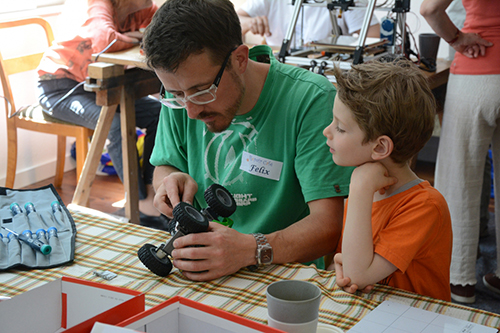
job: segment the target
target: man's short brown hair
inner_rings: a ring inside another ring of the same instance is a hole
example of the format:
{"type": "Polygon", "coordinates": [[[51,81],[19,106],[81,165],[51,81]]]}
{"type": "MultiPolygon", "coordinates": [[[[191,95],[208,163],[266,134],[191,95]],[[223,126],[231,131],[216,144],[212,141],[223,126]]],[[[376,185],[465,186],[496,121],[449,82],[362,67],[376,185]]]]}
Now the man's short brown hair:
{"type": "Polygon", "coordinates": [[[363,64],[355,65],[347,72],[342,72],[337,66],[334,70],[337,82],[338,94],[339,99],[351,110],[357,123],[365,134],[364,144],[382,135],[386,135],[392,139],[394,147],[391,157],[395,163],[405,163],[421,150],[432,134],[434,126],[436,110],[436,103],[426,78],[418,67],[406,59],[402,58],[391,62],[371,61],[363,64]]]}
{"type": "Polygon", "coordinates": [[[151,22],[146,29],[143,38],[143,48],[148,66],[154,69],[160,69],[170,72],[175,72],[181,63],[191,55],[207,52],[214,64],[221,64],[231,50],[243,43],[240,22],[232,2],[228,0],[166,0],[154,15],[151,22]]]}

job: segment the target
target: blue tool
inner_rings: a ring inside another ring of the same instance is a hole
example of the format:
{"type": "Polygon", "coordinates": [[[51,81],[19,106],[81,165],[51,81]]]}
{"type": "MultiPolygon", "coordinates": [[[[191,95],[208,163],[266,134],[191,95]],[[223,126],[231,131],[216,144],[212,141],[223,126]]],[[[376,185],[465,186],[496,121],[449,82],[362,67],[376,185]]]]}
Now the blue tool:
{"type": "Polygon", "coordinates": [[[53,215],[55,219],[58,224],[64,225],[64,218],[61,205],[60,205],[59,201],[56,200],[51,203],[52,211],[53,215]]]}
{"type": "Polygon", "coordinates": [[[24,206],[25,210],[27,214],[28,215],[33,212],[37,212],[36,211],[34,204],[31,202],[27,202],[24,206]]]}
{"type": "Polygon", "coordinates": [[[53,237],[59,238],[58,237],[57,229],[54,227],[50,227],[47,229],[48,237],[49,239],[53,237]]]}
{"type": "Polygon", "coordinates": [[[46,244],[48,243],[47,234],[47,232],[42,228],[41,228],[36,231],[36,238],[43,243],[46,244]]]}
{"type": "Polygon", "coordinates": [[[11,211],[13,216],[17,216],[15,215],[22,213],[22,210],[18,203],[13,203],[10,205],[10,209],[11,211]]]}
{"type": "Polygon", "coordinates": [[[40,240],[29,237],[27,232],[23,232],[22,234],[19,234],[3,226],[1,227],[14,235],[18,240],[22,241],[27,244],[32,248],[37,251],[41,252],[42,254],[47,255],[51,253],[52,248],[50,245],[44,244],[40,241],[40,240]]]}

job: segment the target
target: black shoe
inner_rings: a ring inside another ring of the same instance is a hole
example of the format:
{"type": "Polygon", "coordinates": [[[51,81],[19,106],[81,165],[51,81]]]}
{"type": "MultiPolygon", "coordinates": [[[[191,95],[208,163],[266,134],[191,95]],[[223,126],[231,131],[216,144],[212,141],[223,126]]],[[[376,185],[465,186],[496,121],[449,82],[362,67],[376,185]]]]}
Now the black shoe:
{"type": "Polygon", "coordinates": [[[140,211],[140,225],[156,229],[170,232],[169,223],[170,219],[168,219],[165,215],[161,214],[160,216],[151,216],[144,214],[140,211]]]}

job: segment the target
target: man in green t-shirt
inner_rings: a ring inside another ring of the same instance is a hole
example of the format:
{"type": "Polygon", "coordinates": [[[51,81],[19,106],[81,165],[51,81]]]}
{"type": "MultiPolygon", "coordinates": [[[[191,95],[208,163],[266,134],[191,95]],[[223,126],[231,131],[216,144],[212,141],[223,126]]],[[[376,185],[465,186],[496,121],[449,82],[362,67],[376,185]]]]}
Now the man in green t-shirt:
{"type": "Polygon", "coordinates": [[[221,184],[232,193],[237,203],[237,211],[230,217],[235,221],[232,228],[210,222],[209,232],[182,236],[174,242],[173,263],[190,280],[208,280],[234,273],[243,267],[256,267],[272,263],[313,262],[320,268],[324,268],[322,257],[334,251],[341,233],[344,198],[347,194],[352,168],[335,167],[321,132],[330,122],[335,90],[332,84],[324,77],[296,67],[279,63],[268,46],[258,46],[251,49],[242,44],[240,22],[230,0],[168,0],[158,11],[145,33],[143,48],[149,66],[154,69],[166,92],[159,97],[163,105],[151,163],[156,166],[153,183],[156,190],[155,205],[165,215],[172,216],[172,208],[182,200],[202,208],[204,190],[213,183],[221,184]]]}

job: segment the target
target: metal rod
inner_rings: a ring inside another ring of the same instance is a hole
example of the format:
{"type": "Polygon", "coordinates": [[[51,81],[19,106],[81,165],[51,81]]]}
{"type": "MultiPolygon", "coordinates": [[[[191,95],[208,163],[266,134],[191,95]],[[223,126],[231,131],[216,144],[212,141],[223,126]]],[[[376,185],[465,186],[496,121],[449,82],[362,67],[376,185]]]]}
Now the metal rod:
{"type": "Polygon", "coordinates": [[[301,9],[303,0],[295,0],[294,11],[292,17],[292,19],[288,27],[287,32],[283,41],[282,44],[279,55],[279,60],[283,62],[284,62],[285,56],[287,55],[290,48],[290,42],[293,36],[297,22],[298,17],[301,9]]]}

